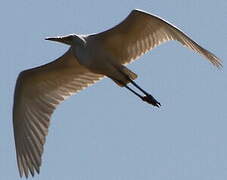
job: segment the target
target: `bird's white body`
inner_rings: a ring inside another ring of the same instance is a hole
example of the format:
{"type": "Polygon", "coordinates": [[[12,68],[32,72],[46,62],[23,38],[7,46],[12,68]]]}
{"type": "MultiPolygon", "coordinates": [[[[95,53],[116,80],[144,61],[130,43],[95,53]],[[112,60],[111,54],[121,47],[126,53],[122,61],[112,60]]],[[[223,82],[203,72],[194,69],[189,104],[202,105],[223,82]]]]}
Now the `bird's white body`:
{"type": "Polygon", "coordinates": [[[69,35],[64,37],[48,38],[47,40],[61,42],[71,46],[65,54],[49,64],[21,72],[18,78],[15,90],[13,113],[13,122],[18,166],[21,177],[24,173],[27,177],[30,172],[33,176],[35,172],[38,172],[41,165],[41,158],[51,116],[57,105],[69,97],[106,76],[110,78],[120,86],[125,87],[143,100],[153,105],[157,106],[161,105],[153,97],[142,89],[133,80],[138,76],[124,66],[140,57],[140,56],[164,42],[171,40],[175,40],[181,43],[182,45],[199,53],[217,67],[221,67],[221,61],[214,54],[203,48],[181,31],[174,26],[158,17],[139,10],[133,10],[126,19],[116,26],[106,31],[97,34],[89,35],[69,35]],[[130,82],[146,96],[140,95],[126,85],[130,82]]]}
{"type": "Polygon", "coordinates": [[[99,41],[91,36],[74,35],[75,39],[80,38],[80,39],[84,39],[84,44],[79,44],[78,46],[78,41],[74,41],[74,42],[75,43],[71,44],[73,54],[81,66],[83,66],[91,71],[91,72],[104,75],[112,79],[116,82],[120,82],[124,83],[122,84],[117,83],[122,86],[128,83],[127,75],[129,75],[130,70],[121,64],[119,62],[118,57],[115,57],[106,49],[102,45],[99,41]]]}
{"type": "Polygon", "coordinates": [[[95,46],[93,41],[89,40],[89,36],[85,38],[84,37],[80,37],[86,39],[86,41],[84,45],[83,46],[79,45],[76,43],[71,45],[73,53],[73,54],[81,65],[96,73],[98,73],[102,74],[105,70],[107,68],[106,65],[110,60],[110,58],[111,56],[106,53],[102,48],[102,47],[96,44],[95,46]]]}

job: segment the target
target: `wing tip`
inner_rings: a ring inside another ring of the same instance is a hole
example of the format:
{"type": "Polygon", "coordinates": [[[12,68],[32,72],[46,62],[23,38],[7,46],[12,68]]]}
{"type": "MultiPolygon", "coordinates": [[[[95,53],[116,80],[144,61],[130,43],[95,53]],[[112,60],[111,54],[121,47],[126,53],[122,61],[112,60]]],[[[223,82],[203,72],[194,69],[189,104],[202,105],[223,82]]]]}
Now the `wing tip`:
{"type": "Polygon", "coordinates": [[[33,167],[35,168],[35,171],[30,171],[32,170],[28,171],[31,173],[25,173],[27,172],[23,170],[19,170],[19,174],[20,178],[23,178],[24,175],[26,177],[26,180],[29,176],[30,174],[33,178],[37,172],[37,174],[40,174],[40,170],[38,166],[38,168],[33,167]]]}
{"type": "Polygon", "coordinates": [[[222,63],[223,61],[212,53],[204,49],[204,54],[207,59],[216,67],[219,69],[223,68],[223,64],[222,63]]]}
{"type": "Polygon", "coordinates": [[[219,59],[218,59],[214,62],[212,62],[213,65],[219,69],[219,70],[223,68],[223,65],[221,60],[219,59]]]}

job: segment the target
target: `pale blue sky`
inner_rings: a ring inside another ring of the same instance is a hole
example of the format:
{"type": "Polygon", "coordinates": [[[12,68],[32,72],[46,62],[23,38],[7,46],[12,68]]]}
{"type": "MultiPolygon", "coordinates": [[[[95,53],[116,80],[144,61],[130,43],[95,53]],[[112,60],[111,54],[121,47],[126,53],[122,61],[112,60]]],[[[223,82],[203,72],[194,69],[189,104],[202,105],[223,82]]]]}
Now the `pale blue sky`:
{"type": "Polygon", "coordinates": [[[103,31],[120,22],[133,8],[139,8],[164,18],[184,31],[201,45],[214,53],[223,60],[224,68],[220,71],[216,69],[201,56],[173,42],[162,45],[128,66],[140,76],[136,82],[150,92],[164,105],[159,109],[144,103],[126,90],[117,86],[110,80],[106,79],[83,91],[61,104],[52,116],[51,125],[44,151],[43,162],[40,175],[35,176],[33,180],[155,180],[227,180],[227,73],[226,69],[227,51],[226,47],[227,37],[227,0],[221,0],[214,1],[208,0],[158,0],[118,0],[112,1],[102,0],[98,1],[86,0],[66,0],[32,1],[28,0],[16,1],[9,0],[0,3],[1,38],[0,57],[1,61],[0,72],[1,81],[0,86],[1,91],[0,96],[1,101],[0,110],[1,117],[0,136],[0,179],[9,180],[19,179],[16,162],[11,115],[15,82],[20,71],[47,63],[64,53],[66,46],[44,40],[45,36],[64,35],[70,33],[91,33],[103,31]]]}

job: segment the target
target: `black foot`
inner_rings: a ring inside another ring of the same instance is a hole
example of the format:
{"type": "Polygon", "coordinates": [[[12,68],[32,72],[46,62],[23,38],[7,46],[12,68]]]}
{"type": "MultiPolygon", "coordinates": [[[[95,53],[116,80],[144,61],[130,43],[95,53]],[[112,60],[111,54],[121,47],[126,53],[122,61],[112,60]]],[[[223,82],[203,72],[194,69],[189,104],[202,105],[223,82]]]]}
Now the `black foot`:
{"type": "Polygon", "coordinates": [[[162,105],[151,95],[147,95],[141,98],[141,99],[146,102],[153,105],[154,106],[159,107],[162,105]]]}

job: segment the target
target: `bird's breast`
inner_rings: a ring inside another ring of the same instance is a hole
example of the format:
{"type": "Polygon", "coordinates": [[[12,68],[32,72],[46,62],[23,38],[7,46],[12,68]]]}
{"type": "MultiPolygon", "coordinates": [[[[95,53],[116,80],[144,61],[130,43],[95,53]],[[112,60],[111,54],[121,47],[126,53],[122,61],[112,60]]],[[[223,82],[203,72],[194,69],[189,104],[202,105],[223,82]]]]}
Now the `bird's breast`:
{"type": "Polygon", "coordinates": [[[73,53],[77,59],[78,61],[82,66],[89,67],[89,66],[92,62],[90,53],[88,49],[87,48],[79,47],[74,47],[73,49],[73,53]]]}
{"type": "Polygon", "coordinates": [[[109,57],[103,49],[99,47],[89,45],[85,47],[76,47],[73,49],[74,53],[80,64],[81,65],[85,67],[94,73],[105,74],[105,71],[109,69],[109,66],[111,66],[111,62],[107,59],[109,59],[109,57]]]}

